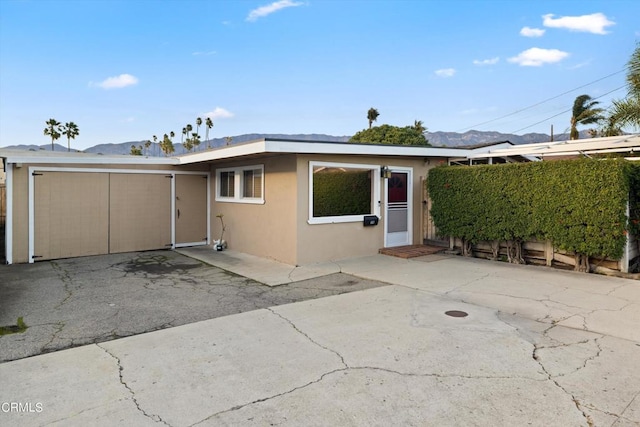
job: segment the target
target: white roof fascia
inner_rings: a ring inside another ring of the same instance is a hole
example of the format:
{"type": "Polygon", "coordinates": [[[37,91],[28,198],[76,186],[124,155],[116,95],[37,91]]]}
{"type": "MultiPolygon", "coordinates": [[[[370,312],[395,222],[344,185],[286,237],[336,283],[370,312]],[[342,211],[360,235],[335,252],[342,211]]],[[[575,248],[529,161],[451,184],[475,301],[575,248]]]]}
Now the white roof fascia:
{"type": "Polygon", "coordinates": [[[144,164],[149,165],[166,164],[171,165],[178,164],[177,158],[161,158],[144,156],[106,155],[79,153],[41,153],[22,150],[0,149],[0,158],[5,158],[7,163],[61,164],[144,164]]]}
{"type": "Polygon", "coordinates": [[[265,153],[265,141],[257,141],[244,144],[233,145],[226,147],[195,153],[176,156],[180,164],[188,164],[206,161],[225,159],[255,154],[265,153]]]}
{"type": "Polygon", "coordinates": [[[349,155],[390,156],[425,157],[454,157],[466,156],[471,150],[463,149],[385,145],[308,142],[265,140],[213,150],[195,154],[179,156],[180,164],[186,164],[198,162],[233,158],[244,155],[270,153],[320,154],[349,155]]]}
{"type": "Polygon", "coordinates": [[[266,141],[268,152],[296,153],[305,154],[345,154],[368,155],[395,156],[447,157],[458,156],[463,156],[469,153],[468,149],[443,148],[412,146],[367,144],[333,143],[311,142],[271,141],[266,141]]]}

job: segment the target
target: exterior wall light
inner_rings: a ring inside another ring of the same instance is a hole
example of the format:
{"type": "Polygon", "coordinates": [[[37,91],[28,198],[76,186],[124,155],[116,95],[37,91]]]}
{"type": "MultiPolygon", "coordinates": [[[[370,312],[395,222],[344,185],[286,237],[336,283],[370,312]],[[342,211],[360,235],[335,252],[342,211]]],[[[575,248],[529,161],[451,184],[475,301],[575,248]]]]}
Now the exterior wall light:
{"type": "Polygon", "coordinates": [[[387,179],[391,177],[391,172],[388,166],[382,166],[381,169],[381,178],[387,179]]]}

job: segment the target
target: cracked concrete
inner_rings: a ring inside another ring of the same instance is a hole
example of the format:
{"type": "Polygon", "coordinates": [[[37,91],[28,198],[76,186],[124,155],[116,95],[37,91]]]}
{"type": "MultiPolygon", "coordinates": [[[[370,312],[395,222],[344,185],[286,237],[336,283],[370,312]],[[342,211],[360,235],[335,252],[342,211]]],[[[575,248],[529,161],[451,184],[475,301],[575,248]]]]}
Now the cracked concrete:
{"type": "MultiPolygon", "coordinates": [[[[339,274],[315,287],[306,281],[299,290],[325,297],[283,304],[45,355],[0,364],[0,377],[9,387],[0,391],[1,400],[33,401],[42,398],[46,408],[39,414],[0,414],[0,422],[18,420],[20,425],[45,425],[62,421],[66,425],[108,425],[112,424],[190,426],[245,425],[441,425],[624,426],[640,425],[640,341],[633,339],[640,322],[616,324],[620,312],[640,302],[639,283],[634,281],[440,256],[410,261],[376,257],[339,262],[340,271],[359,277],[384,281],[391,285],[332,295],[322,293],[354,285],[339,274]],[[458,319],[444,314],[449,310],[463,310],[469,315],[458,319]],[[565,324],[576,316],[585,318],[574,326],[565,324]],[[95,391],[104,387],[104,397],[95,391]]],[[[243,288],[227,285],[235,292],[274,300],[281,286],[257,292],[246,282],[243,288]]],[[[177,284],[158,280],[151,293],[177,284]]]]}
{"type": "Polygon", "coordinates": [[[29,328],[25,333],[0,337],[0,362],[18,359],[77,346],[100,342],[251,310],[379,286],[384,283],[338,274],[279,286],[274,288],[170,251],[149,252],[69,259],[25,265],[0,266],[0,288],[4,296],[0,300],[0,325],[15,323],[17,318],[22,316],[29,328]]]}

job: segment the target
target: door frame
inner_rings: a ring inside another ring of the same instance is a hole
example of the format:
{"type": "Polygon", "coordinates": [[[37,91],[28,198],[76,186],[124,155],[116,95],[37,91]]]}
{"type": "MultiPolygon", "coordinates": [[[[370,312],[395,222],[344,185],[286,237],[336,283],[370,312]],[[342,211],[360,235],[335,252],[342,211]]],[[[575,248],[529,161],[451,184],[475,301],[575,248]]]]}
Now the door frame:
{"type": "Polygon", "coordinates": [[[171,232],[172,248],[177,248],[186,247],[207,245],[211,244],[210,232],[211,224],[211,219],[210,215],[211,207],[211,174],[209,171],[205,172],[173,172],[174,179],[172,181],[172,228],[171,232]],[[176,238],[176,221],[177,223],[176,206],[176,175],[206,175],[207,180],[206,187],[206,240],[204,241],[181,243],[177,243],[176,238]]]}
{"type": "MultiPolygon", "coordinates": [[[[388,166],[390,172],[405,173],[407,174],[407,240],[406,245],[409,245],[413,243],[413,184],[413,167],[392,166],[388,166]]],[[[383,200],[385,201],[384,212],[384,247],[389,247],[388,236],[388,210],[389,206],[388,197],[388,179],[384,179],[384,196],[383,200]]],[[[402,246],[402,244],[393,246],[402,246]]]]}

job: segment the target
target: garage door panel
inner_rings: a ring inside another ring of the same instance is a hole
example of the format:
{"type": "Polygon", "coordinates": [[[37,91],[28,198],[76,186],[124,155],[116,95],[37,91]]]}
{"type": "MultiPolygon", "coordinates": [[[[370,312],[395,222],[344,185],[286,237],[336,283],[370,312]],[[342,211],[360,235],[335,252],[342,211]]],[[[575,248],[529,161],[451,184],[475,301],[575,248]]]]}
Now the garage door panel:
{"type": "Polygon", "coordinates": [[[176,174],[176,244],[181,244],[207,242],[207,175],[176,174]]]}
{"type": "Polygon", "coordinates": [[[159,249],[171,247],[171,175],[147,174],[118,174],[112,173],[110,177],[110,193],[108,210],[110,219],[109,246],[109,253],[115,253],[159,249]]]}
{"type": "Polygon", "coordinates": [[[101,254],[108,253],[108,233],[109,225],[108,210],[109,178],[107,173],[57,172],[43,172],[34,177],[34,256],[38,259],[51,259],[101,254]]]}

